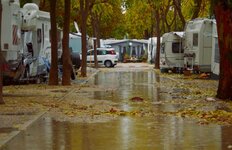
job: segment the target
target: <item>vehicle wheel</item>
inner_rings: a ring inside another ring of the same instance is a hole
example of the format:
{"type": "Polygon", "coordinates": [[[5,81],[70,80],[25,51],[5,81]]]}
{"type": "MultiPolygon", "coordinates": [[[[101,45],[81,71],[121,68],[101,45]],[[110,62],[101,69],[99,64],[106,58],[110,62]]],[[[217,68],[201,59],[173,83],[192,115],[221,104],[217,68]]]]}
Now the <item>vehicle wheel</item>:
{"type": "Polygon", "coordinates": [[[107,67],[108,68],[112,66],[112,62],[108,60],[108,61],[105,62],[105,67],[107,67]]]}
{"type": "Polygon", "coordinates": [[[30,73],[29,70],[29,66],[26,66],[24,71],[23,78],[24,82],[27,84],[29,84],[30,73]]]}
{"type": "Polygon", "coordinates": [[[71,72],[71,79],[74,80],[76,79],[76,74],[74,70],[71,72]]]}
{"type": "Polygon", "coordinates": [[[24,73],[24,77],[25,79],[29,79],[30,76],[29,71],[29,66],[26,66],[24,73]]]}

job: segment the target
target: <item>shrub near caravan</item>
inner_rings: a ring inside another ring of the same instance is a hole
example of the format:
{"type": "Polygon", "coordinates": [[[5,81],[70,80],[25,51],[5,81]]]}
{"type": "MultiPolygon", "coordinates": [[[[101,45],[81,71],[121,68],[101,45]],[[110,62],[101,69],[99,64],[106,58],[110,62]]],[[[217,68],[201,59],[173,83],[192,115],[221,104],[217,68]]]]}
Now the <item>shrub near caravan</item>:
{"type": "Polygon", "coordinates": [[[186,69],[188,70],[192,70],[195,72],[210,72],[211,70],[212,49],[212,28],[215,20],[211,19],[194,19],[196,20],[189,21],[186,26],[185,33],[185,41],[184,60],[184,64],[186,69]]]}
{"type": "Polygon", "coordinates": [[[184,65],[183,50],[184,52],[183,45],[183,38],[184,32],[171,32],[169,33],[165,33],[162,37],[161,47],[160,54],[160,64],[161,72],[167,72],[170,70],[175,71],[173,72],[180,70],[178,71],[182,70],[182,69],[184,65]]]}

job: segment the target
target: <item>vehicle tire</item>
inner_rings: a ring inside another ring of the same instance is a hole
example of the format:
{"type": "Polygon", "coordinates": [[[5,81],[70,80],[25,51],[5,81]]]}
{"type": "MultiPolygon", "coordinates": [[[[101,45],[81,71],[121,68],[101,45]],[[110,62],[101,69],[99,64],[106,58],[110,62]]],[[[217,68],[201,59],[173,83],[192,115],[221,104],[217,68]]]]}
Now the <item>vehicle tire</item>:
{"type": "Polygon", "coordinates": [[[73,71],[71,73],[71,79],[74,80],[76,79],[76,74],[74,68],[73,71]]]}
{"type": "Polygon", "coordinates": [[[25,79],[29,79],[30,75],[29,70],[29,66],[26,66],[25,68],[24,75],[23,75],[25,79]]]}
{"type": "Polygon", "coordinates": [[[27,84],[29,84],[30,80],[29,82],[30,76],[29,66],[26,66],[24,71],[23,78],[24,82],[27,84]]]}
{"type": "Polygon", "coordinates": [[[81,66],[80,54],[76,52],[72,52],[71,55],[72,62],[75,67],[75,69],[77,69],[78,70],[81,66]]]}
{"type": "Polygon", "coordinates": [[[112,62],[108,60],[105,62],[105,67],[109,68],[112,67],[112,62]]]}

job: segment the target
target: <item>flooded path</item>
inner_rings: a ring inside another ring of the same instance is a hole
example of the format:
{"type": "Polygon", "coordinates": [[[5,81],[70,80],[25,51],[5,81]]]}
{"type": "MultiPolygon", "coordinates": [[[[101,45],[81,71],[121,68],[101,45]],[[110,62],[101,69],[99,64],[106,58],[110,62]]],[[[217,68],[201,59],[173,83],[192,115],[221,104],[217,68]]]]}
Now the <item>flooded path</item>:
{"type": "MultiPolygon", "coordinates": [[[[193,150],[224,150],[232,147],[231,144],[232,127],[222,126],[213,124],[205,125],[200,125],[192,120],[178,117],[164,116],[155,116],[144,117],[122,116],[106,122],[84,123],[86,122],[79,123],[63,122],[55,120],[47,116],[41,119],[27,130],[11,141],[3,150],[12,150],[16,148],[19,150],[48,150],[52,149],[57,150],[109,150],[186,150],[184,149],[193,150]]],[[[128,111],[132,110],[136,107],[141,107],[140,109],[144,109],[140,105],[134,105],[128,102],[133,97],[141,97],[151,105],[160,101],[167,101],[173,99],[167,94],[163,94],[162,89],[156,87],[155,84],[163,80],[169,80],[164,78],[160,78],[154,71],[144,70],[131,71],[125,70],[102,71],[87,83],[108,89],[114,89],[114,93],[103,91],[94,91],[88,93],[88,97],[97,100],[107,100],[117,103],[123,110],[128,111]]],[[[176,109],[177,106],[173,106],[172,104],[167,104],[165,105],[157,105],[151,106],[155,112],[176,109]]]]}

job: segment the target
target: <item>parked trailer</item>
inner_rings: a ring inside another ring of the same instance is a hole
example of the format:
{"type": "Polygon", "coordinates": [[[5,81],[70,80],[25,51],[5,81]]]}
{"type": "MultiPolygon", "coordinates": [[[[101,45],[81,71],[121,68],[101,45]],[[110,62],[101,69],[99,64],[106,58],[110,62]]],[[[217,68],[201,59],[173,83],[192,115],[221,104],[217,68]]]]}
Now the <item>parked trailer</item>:
{"type": "Polygon", "coordinates": [[[211,19],[207,19],[205,18],[203,19],[195,19],[191,21],[188,22],[185,29],[185,39],[184,60],[184,64],[186,69],[188,70],[192,70],[198,72],[210,72],[211,70],[212,47],[212,30],[215,20],[211,19]]]}
{"type": "Polygon", "coordinates": [[[21,76],[23,65],[23,56],[21,51],[20,50],[20,39],[21,29],[20,31],[21,26],[20,7],[20,5],[19,0],[13,0],[15,1],[9,0],[2,0],[2,13],[1,34],[1,53],[5,63],[3,64],[4,68],[3,73],[4,81],[8,79],[17,79],[21,76]]]}
{"type": "Polygon", "coordinates": [[[184,53],[183,44],[184,40],[183,38],[184,32],[168,32],[170,33],[165,33],[162,37],[161,47],[160,54],[160,66],[161,72],[166,72],[169,70],[175,71],[182,70],[184,66],[184,53]]]}
{"type": "Polygon", "coordinates": [[[24,65],[25,67],[24,74],[22,77],[22,79],[34,78],[38,79],[46,77],[49,71],[48,64],[51,60],[50,51],[51,42],[50,44],[50,34],[49,36],[51,26],[50,23],[50,15],[48,12],[40,11],[37,5],[33,3],[26,3],[21,10],[22,14],[22,20],[21,33],[22,44],[23,54],[27,56],[24,60],[24,65]]]}
{"type": "Polygon", "coordinates": [[[154,63],[154,62],[156,55],[157,41],[157,37],[151,37],[153,38],[149,38],[148,41],[148,57],[147,62],[150,63],[154,63]]]}
{"type": "MultiPolygon", "coordinates": [[[[28,3],[23,6],[23,8],[20,8],[19,0],[2,0],[3,9],[2,12],[2,28],[1,41],[2,49],[1,53],[4,60],[1,62],[4,62],[3,67],[4,65],[4,83],[8,84],[8,81],[27,81],[32,80],[41,81],[40,79],[46,80],[50,69],[51,57],[50,29],[51,28],[50,21],[50,15],[48,12],[40,11],[37,5],[33,3],[28,3]]],[[[59,32],[58,39],[58,60],[60,60],[62,53],[62,46],[61,33],[63,32],[59,32]]],[[[71,72],[74,74],[74,71],[71,72]]],[[[74,57],[77,58],[77,56],[74,57]]]]}
{"type": "Polygon", "coordinates": [[[213,22],[212,35],[213,33],[212,40],[212,57],[211,72],[213,75],[214,76],[219,76],[220,72],[220,56],[219,52],[218,37],[216,22],[216,21],[213,22]]]}

